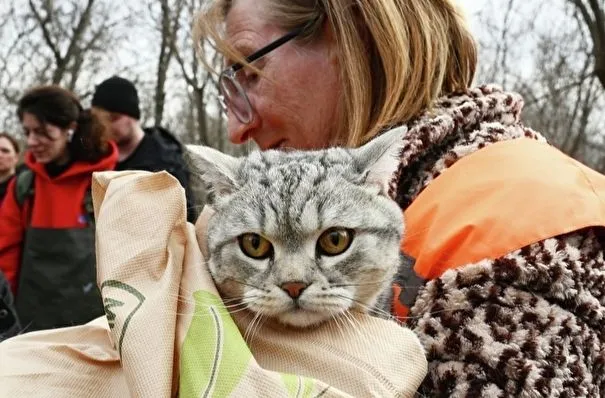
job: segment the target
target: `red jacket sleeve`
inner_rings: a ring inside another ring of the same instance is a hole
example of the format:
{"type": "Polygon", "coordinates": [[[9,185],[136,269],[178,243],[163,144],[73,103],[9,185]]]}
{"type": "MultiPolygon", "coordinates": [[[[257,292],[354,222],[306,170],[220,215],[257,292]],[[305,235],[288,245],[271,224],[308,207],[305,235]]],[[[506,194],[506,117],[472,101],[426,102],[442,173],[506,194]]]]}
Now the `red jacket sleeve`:
{"type": "Polygon", "coordinates": [[[18,271],[20,267],[22,244],[24,237],[24,228],[22,220],[22,210],[16,201],[15,194],[15,185],[16,179],[13,179],[9,185],[4,199],[0,208],[0,269],[4,274],[10,285],[13,293],[16,293],[18,271]]]}

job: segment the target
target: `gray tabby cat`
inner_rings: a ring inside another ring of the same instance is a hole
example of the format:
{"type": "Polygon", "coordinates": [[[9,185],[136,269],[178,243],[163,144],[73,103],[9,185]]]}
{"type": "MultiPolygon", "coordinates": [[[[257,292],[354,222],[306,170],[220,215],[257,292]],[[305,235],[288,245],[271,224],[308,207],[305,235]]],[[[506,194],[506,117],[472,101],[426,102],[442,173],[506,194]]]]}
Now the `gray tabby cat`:
{"type": "Polygon", "coordinates": [[[191,147],[197,168],[203,171],[202,179],[212,188],[214,213],[208,223],[209,270],[223,298],[241,300],[250,311],[295,327],[308,327],[349,311],[389,314],[392,282],[400,263],[399,246],[404,227],[402,210],[387,194],[389,182],[398,165],[398,153],[405,128],[397,128],[386,133],[357,149],[334,148],[308,152],[285,152],[275,151],[255,152],[244,158],[235,158],[206,147],[191,147]]]}

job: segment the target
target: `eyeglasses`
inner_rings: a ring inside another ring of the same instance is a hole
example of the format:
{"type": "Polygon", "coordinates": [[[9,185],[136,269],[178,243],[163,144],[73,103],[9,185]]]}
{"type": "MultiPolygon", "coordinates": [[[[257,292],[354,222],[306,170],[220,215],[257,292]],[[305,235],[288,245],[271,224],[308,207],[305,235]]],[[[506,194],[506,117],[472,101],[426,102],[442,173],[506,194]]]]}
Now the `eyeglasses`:
{"type": "MultiPolygon", "coordinates": [[[[226,113],[230,109],[239,121],[244,124],[249,124],[252,119],[252,107],[249,99],[245,91],[238,78],[238,72],[242,71],[244,67],[245,63],[235,63],[221,73],[219,79],[219,98],[223,109],[226,113]]],[[[316,20],[315,19],[310,22],[288,33],[272,42],[245,58],[246,64],[249,64],[261,58],[267,54],[300,35],[308,29],[316,20]]]]}

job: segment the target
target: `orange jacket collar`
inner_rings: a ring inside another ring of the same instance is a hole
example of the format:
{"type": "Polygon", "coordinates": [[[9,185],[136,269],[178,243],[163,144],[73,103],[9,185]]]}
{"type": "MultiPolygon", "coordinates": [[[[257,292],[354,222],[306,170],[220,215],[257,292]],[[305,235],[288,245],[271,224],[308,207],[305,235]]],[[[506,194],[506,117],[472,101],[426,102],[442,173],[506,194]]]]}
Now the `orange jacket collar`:
{"type": "MultiPolygon", "coordinates": [[[[118,150],[116,145],[113,141],[109,141],[109,153],[95,163],[85,162],[81,161],[75,162],[65,172],[54,179],[54,180],[58,180],[71,177],[77,175],[86,174],[90,174],[97,171],[102,171],[114,169],[118,159],[118,150]]],[[[28,167],[38,175],[48,179],[48,175],[43,164],[36,162],[36,161],[32,153],[28,151],[25,156],[25,162],[28,167]]]]}
{"type": "Polygon", "coordinates": [[[485,259],[496,259],[530,244],[552,237],[592,226],[605,226],[605,177],[569,157],[547,144],[529,139],[518,139],[493,144],[461,159],[430,184],[405,211],[406,235],[402,243],[402,250],[416,259],[415,272],[424,279],[434,279],[447,270],[485,259]]]}

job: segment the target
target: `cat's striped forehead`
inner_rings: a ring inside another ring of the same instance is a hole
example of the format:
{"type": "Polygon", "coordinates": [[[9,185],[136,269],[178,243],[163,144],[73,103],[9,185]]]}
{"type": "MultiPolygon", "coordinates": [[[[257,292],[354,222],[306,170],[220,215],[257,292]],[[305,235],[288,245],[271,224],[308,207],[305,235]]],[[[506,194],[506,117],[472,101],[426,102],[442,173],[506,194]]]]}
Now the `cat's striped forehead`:
{"type": "Polygon", "coordinates": [[[398,231],[397,211],[393,212],[390,207],[399,208],[389,200],[377,194],[376,190],[369,189],[363,182],[366,170],[360,168],[348,149],[331,149],[327,151],[286,153],[273,151],[251,154],[241,165],[236,175],[238,190],[222,210],[225,224],[235,226],[231,231],[233,236],[248,231],[254,231],[270,237],[280,237],[286,245],[292,248],[297,247],[310,234],[335,226],[380,229],[387,225],[394,231],[398,231]]]}
{"type": "Polygon", "coordinates": [[[271,180],[278,179],[284,181],[294,182],[301,179],[316,178],[314,179],[328,178],[332,176],[340,176],[352,182],[356,180],[360,173],[354,158],[348,150],[340,148],[333,148],[324,151],[304,152],[293,152],[287,153],[275,151],[256,152],[247,157],[241,166],[239,176],[243,184],[251,180],[258,180],[265,177],[271,180]]]}
{"type": "Polygon", "coordinates": [[[244,233],[253,232],[290,241],[303,240],[310,235],[331,227],[341,227],[358,230],[381,230],[385,228],[397,232],[401,226],[401,212],[398,206],[388,198],[386,187],[398,164],[396,154],[398,147],[392,143],[401,137],[394,134],[382,136],[359,148],[333,148],[315,151],[296,151],[292,152],[274,151],[255,152],[244,158],[234,158],[210,149],[201,150],[200,156],[205,162],[205,178],[217,194],[217,199],[212,203],[218,212],[210,226],[217,229],[216,234],[225,243],[244,233]]]}
{"type": "Polygon", "coordinates": [[[268,152],[251,155],[243,162],[237,175],[237,183],[241,188],[231,204],[238,208],[236,219],[245,220],[247,225],[260,232],[273,235],[277,234],[286,237],[290,240],[297,240],[301,233],[306,233],[320,228],[324,219],[322,208],[326,200],[334,200],[339,196],[333,186],[336,184],[346,190],[345,185],[359,178],[359,173],[355,172],[353,160],[347,151],[334,151],[330,154],[322,153],[287,153],[268,152]]]}

